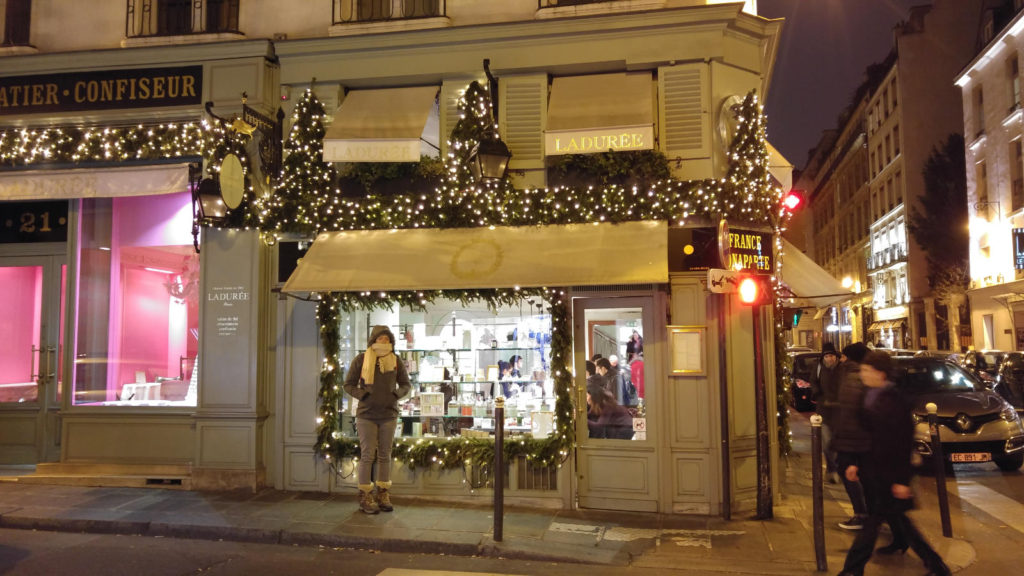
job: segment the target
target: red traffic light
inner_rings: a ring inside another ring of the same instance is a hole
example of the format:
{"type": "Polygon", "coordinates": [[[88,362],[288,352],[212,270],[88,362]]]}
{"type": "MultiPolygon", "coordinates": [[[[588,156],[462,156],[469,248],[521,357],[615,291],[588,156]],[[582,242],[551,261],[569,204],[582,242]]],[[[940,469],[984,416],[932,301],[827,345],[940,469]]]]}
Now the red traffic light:
{"type": "Polygon", "coordinates": [[[794,211],[802,204],[803,200],[802,192],[794,190],[789,191],[783,199],[783,206],[789,211],[794,211]]]}
{"type": "Polygon", "coordinates": [[[737,290],[741,303],[745,305],[758,305],[768,303],[771,289],[765,277],[753,276],[744,276],[740,281],[737,290]]]}

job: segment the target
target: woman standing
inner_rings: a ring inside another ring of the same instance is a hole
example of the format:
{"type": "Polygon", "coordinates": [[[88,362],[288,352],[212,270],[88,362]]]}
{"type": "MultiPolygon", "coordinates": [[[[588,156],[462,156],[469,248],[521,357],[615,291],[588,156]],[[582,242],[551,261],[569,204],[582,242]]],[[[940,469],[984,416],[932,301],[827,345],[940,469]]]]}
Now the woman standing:
{"type": "Polygon", "coordinates": [[[398,401],[411,391],[409,376],[403,362],[394,353],[395,337],[387,326],[373,326],[369,339],[370,345],[366,351],[356,356],[349,369],[343,389],[358,401],[356,424],[360,448],[360,456],[357,468],[357,480],[360,493],[360,509],[366,514],[376,514],[382,510],[388,512],[393,510],[389,495],[391,484],[390,478],[392,445],[394,438],[399,414],[398,401]],[[377,464],[376,496],[373,491],[374,486],[371,482],[371,470],[375,460],[377,464]]]}
{"type": "Polygon", "coordinates": [[[841,576],[860,576],[872,554],[881,522],[885,520],[901,536],[898,546],[904,550],[908,544],[924,562],[929,571],[927,576],[951,575],[949,568],[904,513],[913,507],[912,492],[909,485],[912,473],[910,458],[912,448],[914,425],[911,416],[912,407],[900,392],[888,379],[892,369],[891,357],[883,352],[873,351],[865,355],[860,366],[861,379],[866,388],[862,416],[864,426],[870,437],[870,452],[859,464],[847,467],[844,473],[850,482],[861,481],[867,494],[869,516],[848,553],[841,576]]]}

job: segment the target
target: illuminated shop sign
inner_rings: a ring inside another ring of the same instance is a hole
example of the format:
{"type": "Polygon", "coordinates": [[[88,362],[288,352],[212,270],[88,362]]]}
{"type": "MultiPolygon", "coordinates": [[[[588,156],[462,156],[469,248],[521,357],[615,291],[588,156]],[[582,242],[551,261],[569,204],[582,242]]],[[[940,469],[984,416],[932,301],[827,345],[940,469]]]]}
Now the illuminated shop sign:
{"type": "Polygon", "coordinates": [[[1014,266],[1016,270],[1024,270],[1024,228],[1014,228],[1012,231],[1014,259],[1014,266]]]}
{"type": "Polygon", "coordinates": [[[0,78],[0,115],[27,114],[51,112],[190,105],[201,103],[203,66],[189,66],[169,68],[95,71],[0,78]]]}
{"type": "Polygon", "coordinates": [[[607,128],[587,130],[559,131],[546,132],[546,155],[582,154],[615,151],[645,150],[653,148],[653,125],[627,128],[607,128]]]}
{"type": "Polygon", "coordinates": [[[768,233],[755,232],[732,229],[729,233],[730,257],[729,268],[736,270],[748,270],[769,273],[774,270],[772,234],[768,233]]]}

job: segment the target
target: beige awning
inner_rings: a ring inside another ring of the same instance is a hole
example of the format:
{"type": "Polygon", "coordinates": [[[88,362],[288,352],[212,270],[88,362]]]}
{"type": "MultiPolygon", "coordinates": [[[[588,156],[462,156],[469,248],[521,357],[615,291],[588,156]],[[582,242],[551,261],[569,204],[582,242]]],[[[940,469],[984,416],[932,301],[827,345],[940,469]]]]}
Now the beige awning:
{"type": "Polygon", "coordinates": [[[323,143],[323,160],[327,162],[419,162],[421,154],[420,139],[440,88],[436,86],[367,90],[353,90],[345,97],[325,135],[323,143]]]}
{"type": "Polygon", "coordinates": [[[343,292],[528,287],[646,283],[664,283],[668,281],[667,250],[667,224],[662,221],[641,222],[460,229],[418,229],[328,232],[319,235],[284,286],[284,292],[343,292]]]}
{"type": "Polygon", "coordinates": [[[545,134],[545,155],[557,155],[652,149],[654,141],[653,85],[651,72],[635,72],[553,78],[545,134]]]}
{"type": "Polygon", "coordinates": [[[779,275],[779,280],[788,287],[793,296],[786,304],[790,306],[809,307],[819,307],[828,306],[853,297],[853,292],[842,287],[839,281],[809,258],[787,240],[782,238],[783,250],[781,271],[779,275]]]}
{"type": "Polygon", "coordinates": [[[767,149],[769,154],[768,170],[771,175],[779,184],[783,191],[787,191],[791,190],[793,183],[792,175],[794,167],[774,146],[766,142],[767,149]]]}
{"type": "Polygon", "coordinates": [[[26,170],[0,173],[0,201],[58,200],[80,198],[102,198],[128,196],[144,196],[176,193],[188,190],[188,164],[174,164],[170,165],[152,165],[123,168],[91,168],[67,170],[26,170]]]}

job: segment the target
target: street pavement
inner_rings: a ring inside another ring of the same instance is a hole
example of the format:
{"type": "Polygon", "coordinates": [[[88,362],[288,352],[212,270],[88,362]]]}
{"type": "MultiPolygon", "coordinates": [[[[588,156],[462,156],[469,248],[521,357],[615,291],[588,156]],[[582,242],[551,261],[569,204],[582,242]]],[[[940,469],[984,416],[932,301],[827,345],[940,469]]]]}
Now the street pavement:
{"type": "MultiPolygon", "coordinates": [[[[494,516],[492,507],[394,496],[394,513],[361,514],[355,493],[288,492],[269,489],[257,491],[202,492],[149,488],[100,487],[41,484],[28,481],[15,470],[0,471],[0,528],[121,534],[331,547],[413,553],[495,557],[561,562],[629,566],[654,573],[818,575],[813,536],[811,471],[806,416],[793,414],[794,450],[777,470],[782,493],[775,503],[773,520],[757,520],[749,513],[736,514],[731,520],[706,516],[505,507],[502,541],[493,539],[494,516]]],[[[824,485],[826,573],[838,573],[854,535],[835,526],[851,514],[841,485],[824,485]]],[[[935,505],[911,513],[914,520],[955,572],[975,562],[975,551],[970,542],[957,538],[943,538],[935,505]]],[[[924,573],[921,561],[910,552],[904,556],[873,558],[867,572],[900,576],[924,573]]],[[[886,543],[888,536],[883,533],[879,545],[886,543]]]]}

